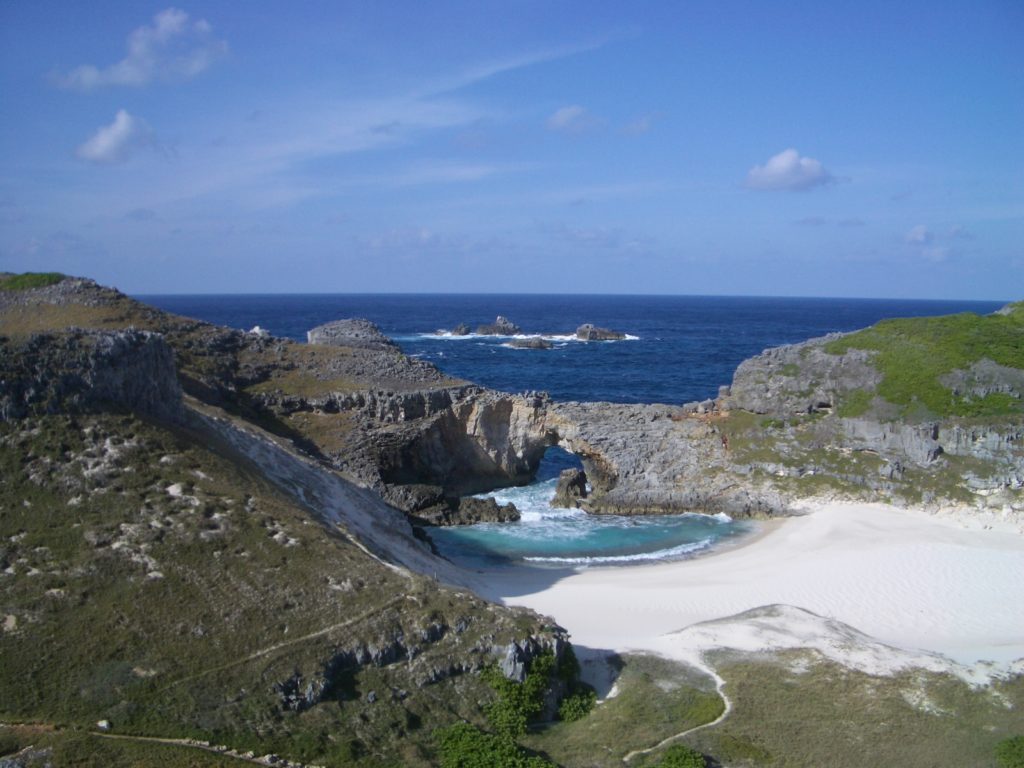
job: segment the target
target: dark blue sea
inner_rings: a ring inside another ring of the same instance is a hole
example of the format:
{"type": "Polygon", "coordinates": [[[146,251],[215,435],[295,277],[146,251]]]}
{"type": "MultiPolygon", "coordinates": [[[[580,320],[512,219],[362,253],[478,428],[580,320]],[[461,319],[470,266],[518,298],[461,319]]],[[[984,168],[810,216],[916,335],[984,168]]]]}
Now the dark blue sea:
{"type": "MultiPolygon", "coordinates": [[[[936,315],[963,312],[990,313],[1002,305],[997,302],[976,302],[779,298],[496,295],[207,295],[199,296],[140,296],[144,301],[169,311],[246,331],[257,325],[278,336],[304,341],[308,329],[336,318],[363,317],[375,322],[409,354],[428,360],[453,375],[505,391],[546,391],[559,400],[680,403],[715,396],[719,385],[731,382],[733,370],[744,359],[767,348],[833,332],[860,329],[884,318],[936,315]],[[554,347],[545,351],[508,348],[510,337],[452,336],[443,333],[462,322],[472,327],[493,321],[500,314],[520,325],[525,335],[542,334],[554,347]],[[574,339],[575,328],[586,322],[628,334],[624,341],[583,343],[574,339]]],[[[499,490],[487,495],[515,504],[523,516],[519,522],[430,529],[431,537],[444,556],[473,568],[622,566],[698,556],[750,531],[757,523],[731,520],[723,515],[596,516],[549,506],[560,469],[580,464],[573,455],[552,447],[531,485],[499,490]]]]}
{"type": "Polygon", "coordinates": [[[545,391],[557,400],[590,400],[681,403],[715,396],[719,385],[729,383],[739,362],[769,347],[796,342],[831,332],[857,330],[884,318],[936,315],[963,312],[989,313],[1001,307],[1001,302],[682,296],[426,295],[220,295],[138,296],[141,300],[175,313],[243,330],[259,325],[278,336],[305,341],[306,330],[333,319],[367,317],[398,342],[407,353],[428,360],[450,374],[508,392],[545,391]],[[503,314],[529,334],[544,334],[552,339],[553,350],[524,350],[507,348],[508,338],[438,336],[435,332],[465,323],[472,328],[490,321],[503,314]],[[585,344],[568,340],[578,326],[588,322],[636,337],[626,341],[585,344]]]}

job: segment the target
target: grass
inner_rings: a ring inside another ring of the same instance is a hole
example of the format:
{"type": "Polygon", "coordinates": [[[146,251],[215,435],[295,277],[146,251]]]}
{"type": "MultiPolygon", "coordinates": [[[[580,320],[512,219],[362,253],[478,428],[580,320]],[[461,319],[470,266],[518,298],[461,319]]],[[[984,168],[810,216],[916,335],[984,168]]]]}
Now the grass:
{"type": "Polygon", "coordinates": [[[0,275],[0,290],[9,291],[18,291],[44,287],[56,284],[64,280],[66,276],[60,273],[54,272],[37,273],[31,272],[24,273],[0,275]]]}
{"type": "Polygon", "coordinates": [[[535,617],[440,588],[428,579],[396,574],[311,518],[256,475],[213,452],[198,435],[166,430],[128,416],[51,416],[0,424],[0,571],[0,620],[6,628],[0,635],[0,722],[48,722],[71,729],[91,729],[98,719],[111,719],[118,734],[190,738],[327,765],[429,764],[429,731],[456,721],[481,717],[480,703],[493,695],[472,668],[490,661],[488,649],[543,630],[535,617]],[[275,687],[298,675],[300,690],[317,678],[329,681],[335,692],[302,712],[284,708],[275,687]],[[394,663],[327,667],[347,649],[386,648],[398,638],[417,648],[412,659],[399,650],[394,663]],[[437,640],[417,640],[431,626],[444,628],[437,640]]]}
{"type": "Polygon", "coordinates": [[[938,317],[884,320],[872,327],[827,343],[824,348],[827,353],[839,355],[852,348],[876,351],[873,363],[884,376],[878,388],[878,395],[903,408],[903,416],[932,414],[936,416],[990,417],[1024,413],[1024,402],[998,392],[978,399],[956,394],[938,380],[943,374],[966,369],[974,363],[986,358],[1009,368],[1024,369],[1024,303],[1017,303],[1010,314],[980,316],[968,313],[938,317]]]}
{"type": "Polygon", "coordinates": [[[953,677],[914,671],[893,677],[875,677],[828,662],[806,650],[782,653],[773,660],[719,654],[716,669],[727,682],[727,691],[734,704],[734,710],[720,726],[696,733],[687,741],[724,764],[738,766],[829,766],[833,768],[855,768],[875,764],[898,765],[904,768],[995,767],[993,753],[996,743],[1019,730],[1020,707],[1024,706],[1024,676],[998,683],[991,689],[975,690],[953,677]]]}
{"type": "Polygon", "coordinates": [[[619,694],[597,705],[586,718],[572,722],[558,722],[526,735],[521,741],[525,746],[567,768],[588,766],[618,768],[622,766],[622,758],[630,751],[649,747],[688,728],[712,721],[720,715],[723,707],[722,699],[715,693],[712,681],[705,675],[684,665],[659,657],[631,654],[622,657],[622,668],[617,683],[619,694]]]}

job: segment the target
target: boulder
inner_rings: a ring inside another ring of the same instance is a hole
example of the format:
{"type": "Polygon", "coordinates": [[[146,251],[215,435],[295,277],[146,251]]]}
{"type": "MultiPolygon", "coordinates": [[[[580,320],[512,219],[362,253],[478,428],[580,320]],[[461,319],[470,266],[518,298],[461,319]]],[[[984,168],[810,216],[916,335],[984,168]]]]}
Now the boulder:
{"type": "Polygon", "coordinates": [[[493,498],[462,497],[464,498],[447,498],[445,502],[419,511],[411,515],[415,523],[423,525],[443,526],[468,525],[483,522],[513,522],[520,519],[520,513],[513,503],[501,505],[493,498]]]}
{"type": "Polygon", "coordinates": [[[622,340],[626,338],[626,334],[604,328],[597,327],[589,323],[581,325],[577,328],[576,333],[577,338],[581,340],[589,341],[622,340]]]}
{"type": "Polygon", "coordinates": [[[507,318],[499,315],[493,324],[480,325],[477,329],[477,334],[482,335],[505,335],[507,336],[518,335],[522,333],[521,328],[507,318]]]}
{"type": "Polygon", "coordinates": [[[465,323],[461,323],[451,330],[451,335],[458,336],[465,336],[470,334],[471,330],[469,326],[465,323]]]}
{"type": "Polygon", "coordinates": [[[563,470],[560,474],[555,494],[551,502],[551,506],[563,508],[575,508],[579,506],[578,501],[587,497],[587,478],[584,469],[575,468],[563,470]]]}

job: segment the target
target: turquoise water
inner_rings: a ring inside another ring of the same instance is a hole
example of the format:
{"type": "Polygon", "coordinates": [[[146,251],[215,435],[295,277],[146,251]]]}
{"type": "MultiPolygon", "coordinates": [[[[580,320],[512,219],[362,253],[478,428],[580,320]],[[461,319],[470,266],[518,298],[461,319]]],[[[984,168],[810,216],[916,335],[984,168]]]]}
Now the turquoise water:
{"type": "Polygon", "coordinates": [[[734,521],[724,514],[711,516],[698,514],[632,516],[590,515],[582,511],[552,508],[549,503],[554,494],[559,470],[576,463],[575,457],[557,449],[551,449],[542,464],[536,481],[528,486],[505,489],[486,494],[501,503],[514,503],[521,513],[521,520],[509,523],[484,523],[468,526],[426,529],[439,551],[453,561],[470,567],[489,567],[515,564],[542,567],[573,567],[627,565],[682,559],[708,552],[725,541],[751,531],[754,524],[744,521],[734,521]]]}

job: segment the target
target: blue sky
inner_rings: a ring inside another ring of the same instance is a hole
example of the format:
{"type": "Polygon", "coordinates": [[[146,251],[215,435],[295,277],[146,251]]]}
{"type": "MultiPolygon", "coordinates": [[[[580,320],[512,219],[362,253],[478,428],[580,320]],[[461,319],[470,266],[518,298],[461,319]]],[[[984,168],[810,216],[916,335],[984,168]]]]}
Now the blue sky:
{"type": "Polygon", "coordinates": [[[556,292],[846,296],[1024,299],[1024,2],[957,2],[526,2],[184,2],[179,6],[96,0],[90,2],[0,1],[0,270],[55,270],[92,277],[130,292],[556,292]]]}

